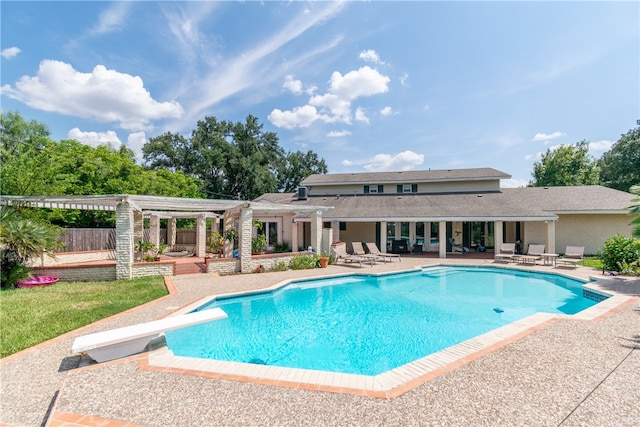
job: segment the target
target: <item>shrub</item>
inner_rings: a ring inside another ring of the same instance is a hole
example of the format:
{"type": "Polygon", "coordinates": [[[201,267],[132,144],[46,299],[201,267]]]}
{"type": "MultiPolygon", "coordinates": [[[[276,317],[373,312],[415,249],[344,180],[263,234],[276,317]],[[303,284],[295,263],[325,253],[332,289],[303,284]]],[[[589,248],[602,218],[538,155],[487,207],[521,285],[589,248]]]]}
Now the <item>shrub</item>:
{"type": "Polygon", "coordinates": [[[619,234],[617,234],[606,241],[599,255],[603,264],[603,269],[628,274],[638,274],[640,271],[640,239],[627,238],[619,234]]]}
{"type": "Polygon", "coordinates": [[[273,252],[276,253],[282,253],[291,252],[291,246],[289,242],[288,241],[285,241],[281,242],[276,242],[273,246],[273,252]]]}
{"type": "Polygon", "coordinates": [[[275,263],[272,267],[272,271],[285,271],[289,268],[288,267],[286,263],[286,262],[282,261],[275,263]]]}
{"type": "Polygon", "coordinates": [[[297,255],[291,260],[289,264],[289,268],[293,270],[312,269],[316,268],[319,264],[318,259],[318,255],[314,253],[309,253],[307,254],[303,254],[297,255]]]}

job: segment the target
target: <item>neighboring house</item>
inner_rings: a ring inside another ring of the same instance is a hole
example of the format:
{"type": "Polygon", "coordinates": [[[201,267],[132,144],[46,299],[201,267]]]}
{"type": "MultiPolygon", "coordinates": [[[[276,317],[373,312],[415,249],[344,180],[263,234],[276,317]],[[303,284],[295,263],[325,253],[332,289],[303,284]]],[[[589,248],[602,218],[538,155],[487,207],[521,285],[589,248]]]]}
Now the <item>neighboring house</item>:
{"type": "MultiPolygon", "coordinates": [[[[607,239],[617,233],[630,237],[632,229],[627,208],[632,205],[633,194],[599,186],[500,188],[500,180],[511,178],[509,174],[490,168],[460,169],[365,173],[315,174],[302,181],[297,193],[272,193],[261,196],[255,201],[300,205],[328,206],[333,208],[323,213],[324,228],[330,228],[331,241],[345,241],[376,242],[381,249],[392,250],[391,241],[405,239],[411,248],[417,245],[426,251],[437,251],[442,258],[452,251],[451,241],[472,250],[491,249],[499,242],[519,242],[521,251],[526,251],[527,245],[532,243],[545,244],[547,253],[563,253],[567,245],[585,246],[585,254],[595,254],[607,239]]],[[[299,215],[294,218],[300,228],[296,233],[306,245],[310,229],[303,216],[299,215]]]]}

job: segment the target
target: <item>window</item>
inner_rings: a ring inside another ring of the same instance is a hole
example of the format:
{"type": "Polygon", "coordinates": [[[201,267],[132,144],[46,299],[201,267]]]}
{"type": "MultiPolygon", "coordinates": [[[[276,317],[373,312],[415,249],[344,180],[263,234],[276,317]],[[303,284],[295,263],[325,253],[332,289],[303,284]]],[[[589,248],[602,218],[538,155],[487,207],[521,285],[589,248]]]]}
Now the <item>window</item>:
{"type": "Polygon", "coordinates": [[[397,193],[417,193],[417,184],[400,184],[398,185],[397,186],[397,193]]]}
{"type": "Polygon", "coordinates": [[[383,185],[365,185],[364,188],[364,193],[367,194],[372,194],[383,193],[384,189],[383,185]]]}

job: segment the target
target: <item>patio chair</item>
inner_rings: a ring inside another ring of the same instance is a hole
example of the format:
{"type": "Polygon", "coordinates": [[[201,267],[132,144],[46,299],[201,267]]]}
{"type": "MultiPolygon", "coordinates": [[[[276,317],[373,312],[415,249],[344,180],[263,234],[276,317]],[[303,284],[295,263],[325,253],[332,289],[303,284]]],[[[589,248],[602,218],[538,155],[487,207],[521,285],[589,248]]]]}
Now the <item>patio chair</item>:
{"type": "Polygon", "coordinates": [[[545,245],[541,244],[530,244],[526,254],[518,255],[514,255],[513,258],[517,261],[521,263],[531,263],[536,266],[536,261],[542,259],[542,255],[545,250],[545,245]]]}
{"type": "Polygon", "coordinates": [[[356,255],[348,254],[344,245],[331,246],[333,247],[331,249],[335,256],[336,264],[339,260],[343,260],[346,263],[352,263],[356,262],[360,264],[360,268],[362,265],[364,263],[370,264],[372,267],[375,261],[372,257],[365,257],[360,255],[356,255]]]}
{"type": "Polygon", "coordinates": [[[453,238],[448,238],[448,241],[451,246],[452,250],[452,252],[455,252],[468,253],[470,250],[462,244],[457,244],[453,238]]]}
{"type": "Polygon", "coordinates": [[[515,243],[501,243],[498,252],[495,253],[494,257],[494,261],[503,261],[510,262],[514,258],[515,254],[515,243]]]}
{"type": "MultiPolygon", "coordinates": [[[[356,255],[364,257],[373,259],[375,263],[376,259],[380,259],[379,257],[373,254],[367,253],[366,252],[362,244],[362,242],[353,242],[351,243],[353,250],[353,255],[356,255]]],[[[386,262],[386,258],[384,261],[386,262]]]]}
{"type": "Polygon", "coordinates": [[[393,258],[397,258],[401,263],[401,257],[399,254],[387,253],[382,253],[374,242],[370,242],[372,243],[366,243],[366,245],[368,249],[370,254],[383,258],[386,262],[387,257],[388,258],[390,262],[393,258]]]}
{"type": "Polygon", "coordinates": [[[571,266],[577,269],[577,264],[584,259],[584,247],[572,246],[567,246],[563,257],[557,259],[557,263],[562,263],[566,266],[571,266]]]}

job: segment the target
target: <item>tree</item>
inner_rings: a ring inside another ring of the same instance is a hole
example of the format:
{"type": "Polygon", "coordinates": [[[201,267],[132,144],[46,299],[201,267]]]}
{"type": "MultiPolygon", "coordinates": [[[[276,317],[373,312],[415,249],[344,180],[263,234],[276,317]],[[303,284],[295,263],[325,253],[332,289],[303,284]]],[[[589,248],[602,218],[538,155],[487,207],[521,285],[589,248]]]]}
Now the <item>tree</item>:
{"type": "Polygon", "coordinates": [[[547,186],[563,186],[596,185],[600,183],[599,178],[600,170],[596,163],[596,161],[588,156],[588,143],[584,140],[574,145],[562,145],[553,149],[548,149],[539,162],[534,163],[534,171],[532,175],[534,179],[530,182],[530,186],[538,187],[547,186]]]}
{"type": "Polygon", "coordinates": [[[328,169],[324,159],[319,159],[316,153],[309,151],[306,153],[299,151],[288,153],[285,160],[280,167],[278,171],[278,189],[283,192],[291,192],[295,191],[301,181],[313,174],[326,174],[328,169]]]}
{"type": "Polygon", "coordinates": [[[170,133],[166,133],[149,141],[143,148],[145,162],[149,168],[164,167],[197,178],[202,184],[201,190],[210,198],[236,198],[246,200],[251,200],[265,193],[294,188],[311,173],[326,172],[326,164],[310,151],[306,154],[298,153],[285,155],[279,144],[277,135],[272,132],[266,132],[256,117],[249,115],[244,122],[219,121],[214,117],[207,117],[199,122],[189,138],[170,133]]]}
{"type": "Polygon", "coordinates": [[[603,154],[598,163],[601,169],[601,182],[605,186],[628,192],[633,185],[640,185],[640,125],[634,129],[629,130],[626,134],[621,135],[621,138],[613,145],[609,151],[603,154]]]}
{"type": "MultiPolygon", "coordinates": [[[[635,217],[631,224],[635,225],[633,231],[633,236],[640,239],[640,203],[630,206],[629,209],[630,209],[629,214],[635,216],[635,217]]],[[[640,185],[635,185],[630,188],[630,192],[638,197],[631,200],[634,202],[640,202],[640,185]]]]}

